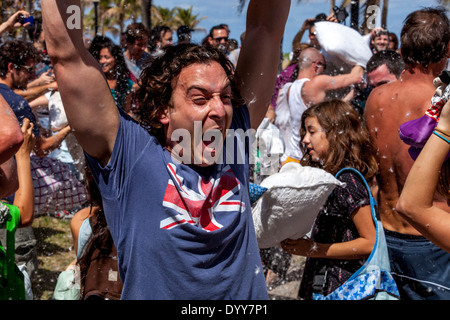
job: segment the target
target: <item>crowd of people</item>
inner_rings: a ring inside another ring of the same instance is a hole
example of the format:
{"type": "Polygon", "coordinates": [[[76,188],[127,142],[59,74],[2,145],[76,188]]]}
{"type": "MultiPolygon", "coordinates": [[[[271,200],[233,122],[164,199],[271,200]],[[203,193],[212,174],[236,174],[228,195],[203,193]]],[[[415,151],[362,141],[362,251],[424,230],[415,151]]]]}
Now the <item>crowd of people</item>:
{"type": "MultiPolygon", "coordinates": [[[[16,236],[18,245],[29,246],[16,257],[17,263],[25,263],[27,276],[33,277],[37,267],[31,222],[35,216],[46,213],[71,219],[71,228],[76,257],[62,274],[56,285],[54,299],[170,299],[268,299],[267,283],[274,276],[285,276],[270,260],[274,258],[259,249],[253,226],[249,186],[266,177],[254,177],[251,159],[254,151],[245,139],[236,135],[229,139],[230,131],[256,132],[265,119],[278,129],[284,146],[278,164],[293,162],[322,169],[333,175],[347,166],[358,170],[367,181],[350,172],[338,177],[345,185],[334,190],[319,213],[308,238],[284,240],[276,250],[289,260],[292,255],[308,257],[297,297],[312,300],[316,278],[325,271],[321,290],[328,294],[343,284],[370,257],[376,238],[365,182],[371,185],[386,238],[392,272],[402,300],[441,300],[450,298],[449,184],[450,112],[447,84],[436,80],[449,66],[450,25],[446,10],[428,7],[408,14],[400,36],[381,28],[373,29],[366,39],[372,57],[363,65],[337,64],[322,47],[315,25],[323,21],[339,23],[334,14],[306,19],[293,40],[289,63],[280,64],[280,46],[291,1],[251,0],[248,7],[246,28],[239,41],[231,39],[227,24],[215,25],[200,44],[192,43],[190,27],[181,25],[176,31],[162,25],[148,30],[141,22],[128,25],[118,45],[104,35],[86,39],[80,29],[67,29],[68,6],[79,5],[79,0],[62,1],[42,0],[42,20],[30,35],[31,41],[12,39],[0,44],[0,198],[18,207],[22,218],[16,236]],[[433,128],[428,133],[417,158],[399,135],[400,125],[425,115],[439,91],[440,102],[433,128]],[[79,286],[64,287],[62,276],[79,282],[79,286]],[[54,184],[68,185],[70,190],[54,189],[54,184]]],[[[0,33],[28,26],[18,18],[31,14],[19,10],[0,25],[0,33]]]]}

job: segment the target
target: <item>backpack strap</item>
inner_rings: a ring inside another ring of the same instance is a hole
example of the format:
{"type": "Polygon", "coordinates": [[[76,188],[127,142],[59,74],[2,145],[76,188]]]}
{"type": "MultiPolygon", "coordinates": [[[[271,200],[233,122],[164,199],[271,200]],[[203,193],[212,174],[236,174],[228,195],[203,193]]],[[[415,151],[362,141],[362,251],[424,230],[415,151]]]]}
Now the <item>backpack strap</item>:
{"type": "MultiPolygon", "coordinates": [[[[355,277],[362,272],[368,261],[370,261],[376,249],[379,237],[378,235],[380,230],[379,229],[376,214],[377,210],[376,205],[377,207],[376,201],[372,194],[371,190],[367,182],[362,174],[357,170],[351,167],[347,167],[340,170],[335,176],[336,180],[343,172],[351,172],[355,174],[360,177],[364,184],[367,190],[369,197],[372,217],[376,228],[376,241],[371,253],[365,264],[353,274],[349,280],[355,277]]],[[[324,287],[326,283],[326,279],[327,275],[325,266],[316,273],[313,280],[313,293],[324,295],[324,287]]]]}
{"type": "Polygon", "coordinates": [[[377,204],[375,199],[372,194],[371,190],[366,180],[362,174],[357,170],[353,168],[349,167],[340,170],[335,176],[337,178],[344,172],[349,171],[354,173],[360,177],[364,184],[367,190],[369,197],[372,215],[375,225],[377,225],[377,221],[378,221],[376,213],[377,211],[377,204]]]}
{"type": "Polygon", "coordinates": [[[363,266],[354,273],[348,280],[351,280],[357,277],[367,266],[370,262],[374,256],[380,240],[380,233],[384,231],[381,229],[379,221],[377,217],[377,204],[375,199],[372,194],[371,190],[367,182],[362,174],[357,170],[353,168],[347,167],[349,168],[343,168],[335,175],[336,179],[341,173],[346,171],[350,171],[358,175],[364,183],[365,186],[369,195],[371,210],[372,217],[375,225],[376,231],[376,240],[373,248],[369,256],[363,266]]]}

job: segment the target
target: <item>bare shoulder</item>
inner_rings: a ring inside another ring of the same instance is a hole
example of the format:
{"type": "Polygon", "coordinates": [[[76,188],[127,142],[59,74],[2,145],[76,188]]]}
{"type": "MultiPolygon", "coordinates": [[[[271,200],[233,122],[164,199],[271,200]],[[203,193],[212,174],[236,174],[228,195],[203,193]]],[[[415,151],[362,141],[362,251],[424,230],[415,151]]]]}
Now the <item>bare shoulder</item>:
{"type": "Polygon", "coordinates": [[[394,109],[393,106],[394,104],[398,103],[398,87],[391,84],[386,84],[379,87],[373,89],[368,98],[365,105],[364,116],[369,127],[370,128],[381,123],[382,126],[387,124],[386,120],[392,121],[392,116],[387,117],[388,114],[392,113],[394,109]]]}
{"type": "Polygon", "coordinates": [[[72,217],[70,225],[72,233],[78,234],[78,232],[84,220],[88,218],[93,214],[93,210],[91,210],[91,207],[87,207],[80,210],[72,217]]]}
{"type": "Polygon", "coordinates": [[[365,115],[367,121],[379,119],[388,122],[395,121],[397,125],[422,116],[430,105],[430,100],[434,92],[433,87],[430,88],[430,84],[426,84],[418,82],[410,82],[396,81],[391,83],[383,85],[373,90],[369,96],[366,104],[365,115]]]}

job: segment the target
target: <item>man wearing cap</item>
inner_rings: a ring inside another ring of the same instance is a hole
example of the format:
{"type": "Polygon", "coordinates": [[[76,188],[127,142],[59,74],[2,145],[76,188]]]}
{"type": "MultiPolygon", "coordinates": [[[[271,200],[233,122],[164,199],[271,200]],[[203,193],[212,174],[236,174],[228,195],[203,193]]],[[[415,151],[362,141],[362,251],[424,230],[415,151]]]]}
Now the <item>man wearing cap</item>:
{"type": "Polygon", "coordinates": [[[191,40],[191,31],[195,31],[194,30],[185,25],[181,26],[177,29],[178,44],[185,43],[189,43],[191,40]]]}

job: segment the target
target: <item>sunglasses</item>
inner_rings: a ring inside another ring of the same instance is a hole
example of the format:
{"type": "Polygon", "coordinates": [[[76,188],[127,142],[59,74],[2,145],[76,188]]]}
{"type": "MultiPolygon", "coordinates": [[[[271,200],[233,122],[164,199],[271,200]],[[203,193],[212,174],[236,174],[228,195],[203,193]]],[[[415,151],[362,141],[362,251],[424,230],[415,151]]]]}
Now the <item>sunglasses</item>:
{"type": "Polygon", "coordinates": [[[16,65],[16,67],[22,68],[26,70],[29,73],[34,73],[35,71],[35,66],[30,66],[20,65],[16,65]]]}
{"type": "Polygon", "coordinates": [[[227,41],[228,41],[228,37],[220,37],[216,38],[214,38],[212,39],[218,42],[221,42],[222,40],[227,41]]]}

